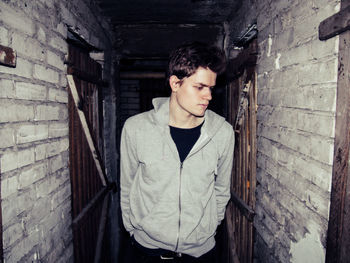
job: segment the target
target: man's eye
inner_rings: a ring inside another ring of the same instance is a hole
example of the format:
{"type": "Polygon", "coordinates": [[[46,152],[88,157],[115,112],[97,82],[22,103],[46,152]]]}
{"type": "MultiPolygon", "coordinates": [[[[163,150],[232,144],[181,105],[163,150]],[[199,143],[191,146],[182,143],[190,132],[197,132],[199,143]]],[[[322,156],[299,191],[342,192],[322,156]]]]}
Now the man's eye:
{"type": "Polygon", "coordinates": [[[204,88],[201,86],[195,86],[196,89],[201,90],[204,88]]]}

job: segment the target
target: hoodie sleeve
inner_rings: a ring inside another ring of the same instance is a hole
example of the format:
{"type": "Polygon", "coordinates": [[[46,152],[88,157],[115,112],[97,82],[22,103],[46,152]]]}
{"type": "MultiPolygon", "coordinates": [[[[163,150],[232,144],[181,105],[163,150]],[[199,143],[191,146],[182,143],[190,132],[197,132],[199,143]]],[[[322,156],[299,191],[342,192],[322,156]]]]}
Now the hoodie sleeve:
{"type": "Polygon", "coordinates": [[[122,131],[121,139],[120,152],[120,173],[121,203],[121,207],[123,223],[126,230],[132,234],[133,227],[130,221],[130,192],[131,188],[138,166],[138,161],[136,153],[136,140],[135,133],[131,132],[134,131],[129,127],[129,123],[127,120],[122,131]]]}
{"type": "Polygon", "coordinates": [[[218,223],[219,225],[224,217],[225,212],[225,208],[230,198],[230,187],[233,159],[234,145],[235,141],[234,132],[231,126],[229,126],[229,133],[226,134],[223,147],[223,150],[219,158],[217,170],[217,175],[215,183],[215,189],[217,205],[218,213],[218,223]]]}

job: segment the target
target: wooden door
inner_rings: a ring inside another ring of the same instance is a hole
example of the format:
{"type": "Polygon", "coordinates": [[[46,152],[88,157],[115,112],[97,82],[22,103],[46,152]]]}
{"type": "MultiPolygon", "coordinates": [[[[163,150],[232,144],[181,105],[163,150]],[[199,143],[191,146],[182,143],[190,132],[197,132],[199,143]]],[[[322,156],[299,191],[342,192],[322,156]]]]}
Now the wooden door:
{"type": "Polygon", "coordinates": [[[70,154],[69,158],[71,183],[74,256],[75,262],[108,262],[108,249],[102,245],[106,244],[105,228],[107,220],[107,213],[109,202],[109,192],[111,184],[108,181],[105,175],[101,155],[103,142],[102,103],[101,91],[103,84],[101,77],[102,70],[100,65],[89,57],[89,49],[82,46],[78,46],[71,43],[69,47],[68,75],[69,97],[68,105],[69,109],[69,148],[70,154]]]}
{"type": "Polygon", "coordinates": [[[232,174],[231,193],[231,200],[228,205],[226,212],[226,222],[227,258],[226,262],[236,262],[247,263],[253,262],[254,227],[253,223],[255,203],[256,171],[256,137],[257,87],[257,79],[255,69],[257,49],[256,40],[247,49],[243,51],[229,67],[234,77],[229,86],[228,93],[228,120],[234,127],[236,140],[234,154],[234,162],[232,174]]]}

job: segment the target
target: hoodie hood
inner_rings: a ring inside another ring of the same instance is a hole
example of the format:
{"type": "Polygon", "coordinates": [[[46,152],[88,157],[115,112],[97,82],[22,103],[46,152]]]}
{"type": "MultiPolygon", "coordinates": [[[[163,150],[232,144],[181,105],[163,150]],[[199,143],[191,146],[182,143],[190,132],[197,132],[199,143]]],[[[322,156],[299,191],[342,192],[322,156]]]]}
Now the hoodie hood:
{"type": "MultiPolygon", "coordinates": [[[[156,125],[159,125],[163,127],[168,126],[169,122],[169,113],[170,97],[161,97],[159,98],[155,98],[151,101],[154,107],[154,110],[150,112],[152,113],[152,119],[156,125]]],[[[223,117],[208,109],[207,109],[204,116],[204,123],[201,130],[202,134],[204,132],[209,138],[213,137],[225,122],[225,120],[223,117]]]]}

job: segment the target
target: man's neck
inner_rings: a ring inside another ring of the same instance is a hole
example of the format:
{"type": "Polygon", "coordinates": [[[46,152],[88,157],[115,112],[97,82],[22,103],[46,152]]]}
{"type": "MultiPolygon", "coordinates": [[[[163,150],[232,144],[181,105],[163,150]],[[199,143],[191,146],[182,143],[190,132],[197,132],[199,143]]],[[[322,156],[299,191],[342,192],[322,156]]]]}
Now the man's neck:
{"type": "Polygon", "coordinates": [[[171,99],[170,101],[169,108],[169,125],[174,127],[187,129],[185,128],[192,128],[196,127],[202,123],[204,119],[204,116],[202,117],[195,116],[189,113],[178,107],[178,105],[174,103],[173,104],[171,99]]]}

